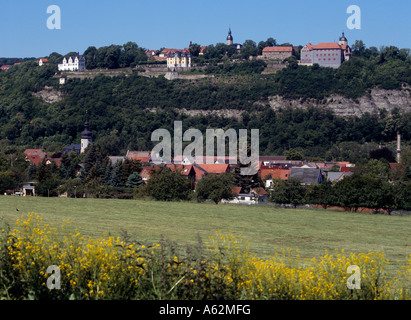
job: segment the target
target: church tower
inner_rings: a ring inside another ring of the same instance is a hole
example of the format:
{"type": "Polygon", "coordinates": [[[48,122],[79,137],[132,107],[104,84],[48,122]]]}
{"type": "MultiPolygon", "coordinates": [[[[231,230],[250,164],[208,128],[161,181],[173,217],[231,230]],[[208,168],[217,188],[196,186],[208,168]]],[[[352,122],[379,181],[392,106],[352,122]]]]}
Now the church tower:
{"type": "Polygon", "coordinates": [[[227,46],[229,46],[233,45],[233,39],[231,31],[231,28],[229,28],[229,30],[227,38],[227,46]]]}
{"type": "Polygon", "coordinates": [[[86,112],[86,118],[84,124],[84,129],[82,133],[81,140],[81,148],[80,153],[83,153],[88,146],[92,144],[92,139],[91,132],[89,129],[89,122],[88,115],[86,112]]]}
{"type": "Polygon", "coordinates": [[[348,41],[344,34],[344,32],[343,32],[341,37],[339,39],[339,43],[340,45],[344,45],[348,46],[348,41]]]}

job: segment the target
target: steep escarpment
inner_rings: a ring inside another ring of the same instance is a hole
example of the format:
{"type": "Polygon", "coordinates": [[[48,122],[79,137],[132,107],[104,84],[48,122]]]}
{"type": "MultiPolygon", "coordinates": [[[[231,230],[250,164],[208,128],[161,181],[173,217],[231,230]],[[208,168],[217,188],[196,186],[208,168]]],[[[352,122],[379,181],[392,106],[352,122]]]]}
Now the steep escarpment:
{"type": "Polygon", "coordinates": [[[347,116],[361,116],[367,113],[372,113],[377,112],[380,110],[385,110],[389,112],[396,108],[403,112],[407,112],[411,111],[411,87],[405,87],[401,90],[393,90],[373,89],[367,94],[357,99],[351,99],[338,95],[333,94],[321,100],[311,99],[287,99],[278,95],[269,97],[269,104],[272,109],[276,110],[289,107],[294,108],[301,108],[305,109],[310,106],[314,106],[328,109],[337,115],[346,117],[347,116]]]}

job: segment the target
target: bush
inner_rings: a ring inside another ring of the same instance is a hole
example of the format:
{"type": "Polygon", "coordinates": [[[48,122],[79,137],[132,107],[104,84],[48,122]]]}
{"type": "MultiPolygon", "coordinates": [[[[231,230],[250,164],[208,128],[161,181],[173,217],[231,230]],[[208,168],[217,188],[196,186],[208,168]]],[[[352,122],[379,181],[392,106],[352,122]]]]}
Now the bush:
{"type": "Polygon", "coordinates": [[[175,243],[162,239],[157,243],[148,245],[139,243],[131,239],[125,234],[123,239],[112,237],[93,239],[84,237],[66,221],[60,228],[44,223],[39,215],[31,213],[17,220],[15,228],[4,228],[0,234],[0,299],[118,300],[131,299],[152,300],[156,299],[209,300],[272,299],[279,300],[326,299],[339,300],[362,299],[411,299],[410,292],[401,286],[405,276],[411,271],[411,256],[408,264],[394,280],[388,280],[389,276],[384,269],[389,265],[383,253],[351,254],[336,250],[334,254],[327,253],[319,259],[303,259],[291,249],[282,249],[266,261],[250,254],[247,242],[231,233],[223,234],[219,231],[204,245],[199,237],[196,245],[184,249],[175,243]],[[347,290],[348,275],[346,270],[351,264],[359,266],[361,274],[361,290],[347,290]],[[47,289],[51,274],[46,271],[52,265],[59,267],[61,278],[61,290],[47,289]]]}
{"type": "Polygon", "coordinates": [[[154,173],[148,181],[146,186],[146,190],[151,196],[157,200],[165,201],[182,200],[187,200],[191,192],[190,184],[189,180],[184,177],[177,171],[172,171],[167,168],[160,168],[162,169],[154,173]]]}

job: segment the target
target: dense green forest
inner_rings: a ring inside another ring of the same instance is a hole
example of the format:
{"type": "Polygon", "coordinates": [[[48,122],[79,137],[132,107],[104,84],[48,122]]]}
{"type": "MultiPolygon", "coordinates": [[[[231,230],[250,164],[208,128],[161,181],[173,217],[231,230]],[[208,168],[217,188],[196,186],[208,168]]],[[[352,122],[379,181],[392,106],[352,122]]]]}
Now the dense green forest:
{"type": "MultiPolygon", "coordinates": [[[[90,124],[94,139],[112,155],[122,154],[129,149],[152,150],[151,133],[157,128],[173,129],[173,120],[183,120],[183,130],[194,127],[204,132],[206,128],[260,129],[260,154],[284,154],[287,150],[296,149],[306,157],[330,160],[346,160],[355,162],[381,143],[388,144],[395,141],[397,132],[401,132],[404,143],[411,141],[411,113],[402,113],[396,108],[390,113],[383,110],[357,117],[342,118],[324,109],[312,107],[305,110],[283,108],[275,111],[268,106],[268,97],[276,95],[291,98],[320,100],[334,92],[353,99],[366,94],[372,87],[409,90],[403,85],[411,85],[411,62],[408,52],[394,47],[387,47],[380,50],[370,50],[359,44],[354,47],[354,58],[337,69],[299,66],[293,58],[288,62],[288,66],[275,74],[261,75],[265,63],[258,61],[240,60],[236,62],[220,56],[222,64],[210,63],[203,72],[215,75],[215,78],[192,81],[181,80],[169,81],[163,77],[148,78],[137,75],[110,77],[99,75],[91,79],[71,79],[61,87],[55,74],[62,55],[53,52],[49,57],[49,63],[40,68],[34,61],[24,62],[0,73],[0,143],[1,151],[15,148],[38,147],[50,152],[57,152],[67,145],[79,142],[86,111],[90,114],[90,124]],[[202,116],[190,117],[178,112],[179,107],[191,110],[237,110],[243,112],[239,120],[214,116],[202,116]],[[63,100],[49,104],[32,94],[43,90],[46,85],[62,93],[63,100]]],[[[144,51],[132,43],[123,46],[86,49],[85,56],[92,56],[97,66],[105,61],[115,52],[119,54],[116,66],[130,66],[143,59],[138,57],[144,51]]],[[[215,61],[216,57],[207,55],[202,60],[215,61]]],[[[246,45],[253,47],[252,42],[246,45]]]]}

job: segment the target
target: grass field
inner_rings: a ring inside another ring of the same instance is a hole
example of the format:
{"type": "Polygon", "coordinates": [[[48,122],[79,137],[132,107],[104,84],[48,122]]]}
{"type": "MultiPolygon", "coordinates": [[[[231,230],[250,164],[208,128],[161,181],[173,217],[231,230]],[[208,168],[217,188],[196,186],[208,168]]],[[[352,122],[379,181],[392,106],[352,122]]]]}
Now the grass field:
{"type": "Polygon", "coordinates": [[[403,263],[411,253],[411,215],[396,216],[365,214],[317,209],[286,209],[269,206],[252,206],[226,205],[128,200],[82,199],[0,196],[0,216],[2,220],[12,224],[22,215],[31,212],[38,213],[46,221],[61,224],[64,219],[70,219],[73,228],[77,228],[83,236],[100,237],[105,235],[121,236],[123,230],[135,239],[150,244],[159,240],[162,235],[167,239],[173,240],[182,245],[195,243],[199,234],[204,242],[218,230],[228,233],[229,231],[249,241],[250,251],[261,257],[268,257],[275,253],[275,249],[286,248],[299,249],[299,253],[302,258],[310,258],[322,256],[326,250],[343,249],[348,252],[363,253],[383,251],[390,262],[391,267],[395,268],[399,263],[403,263]]]}

